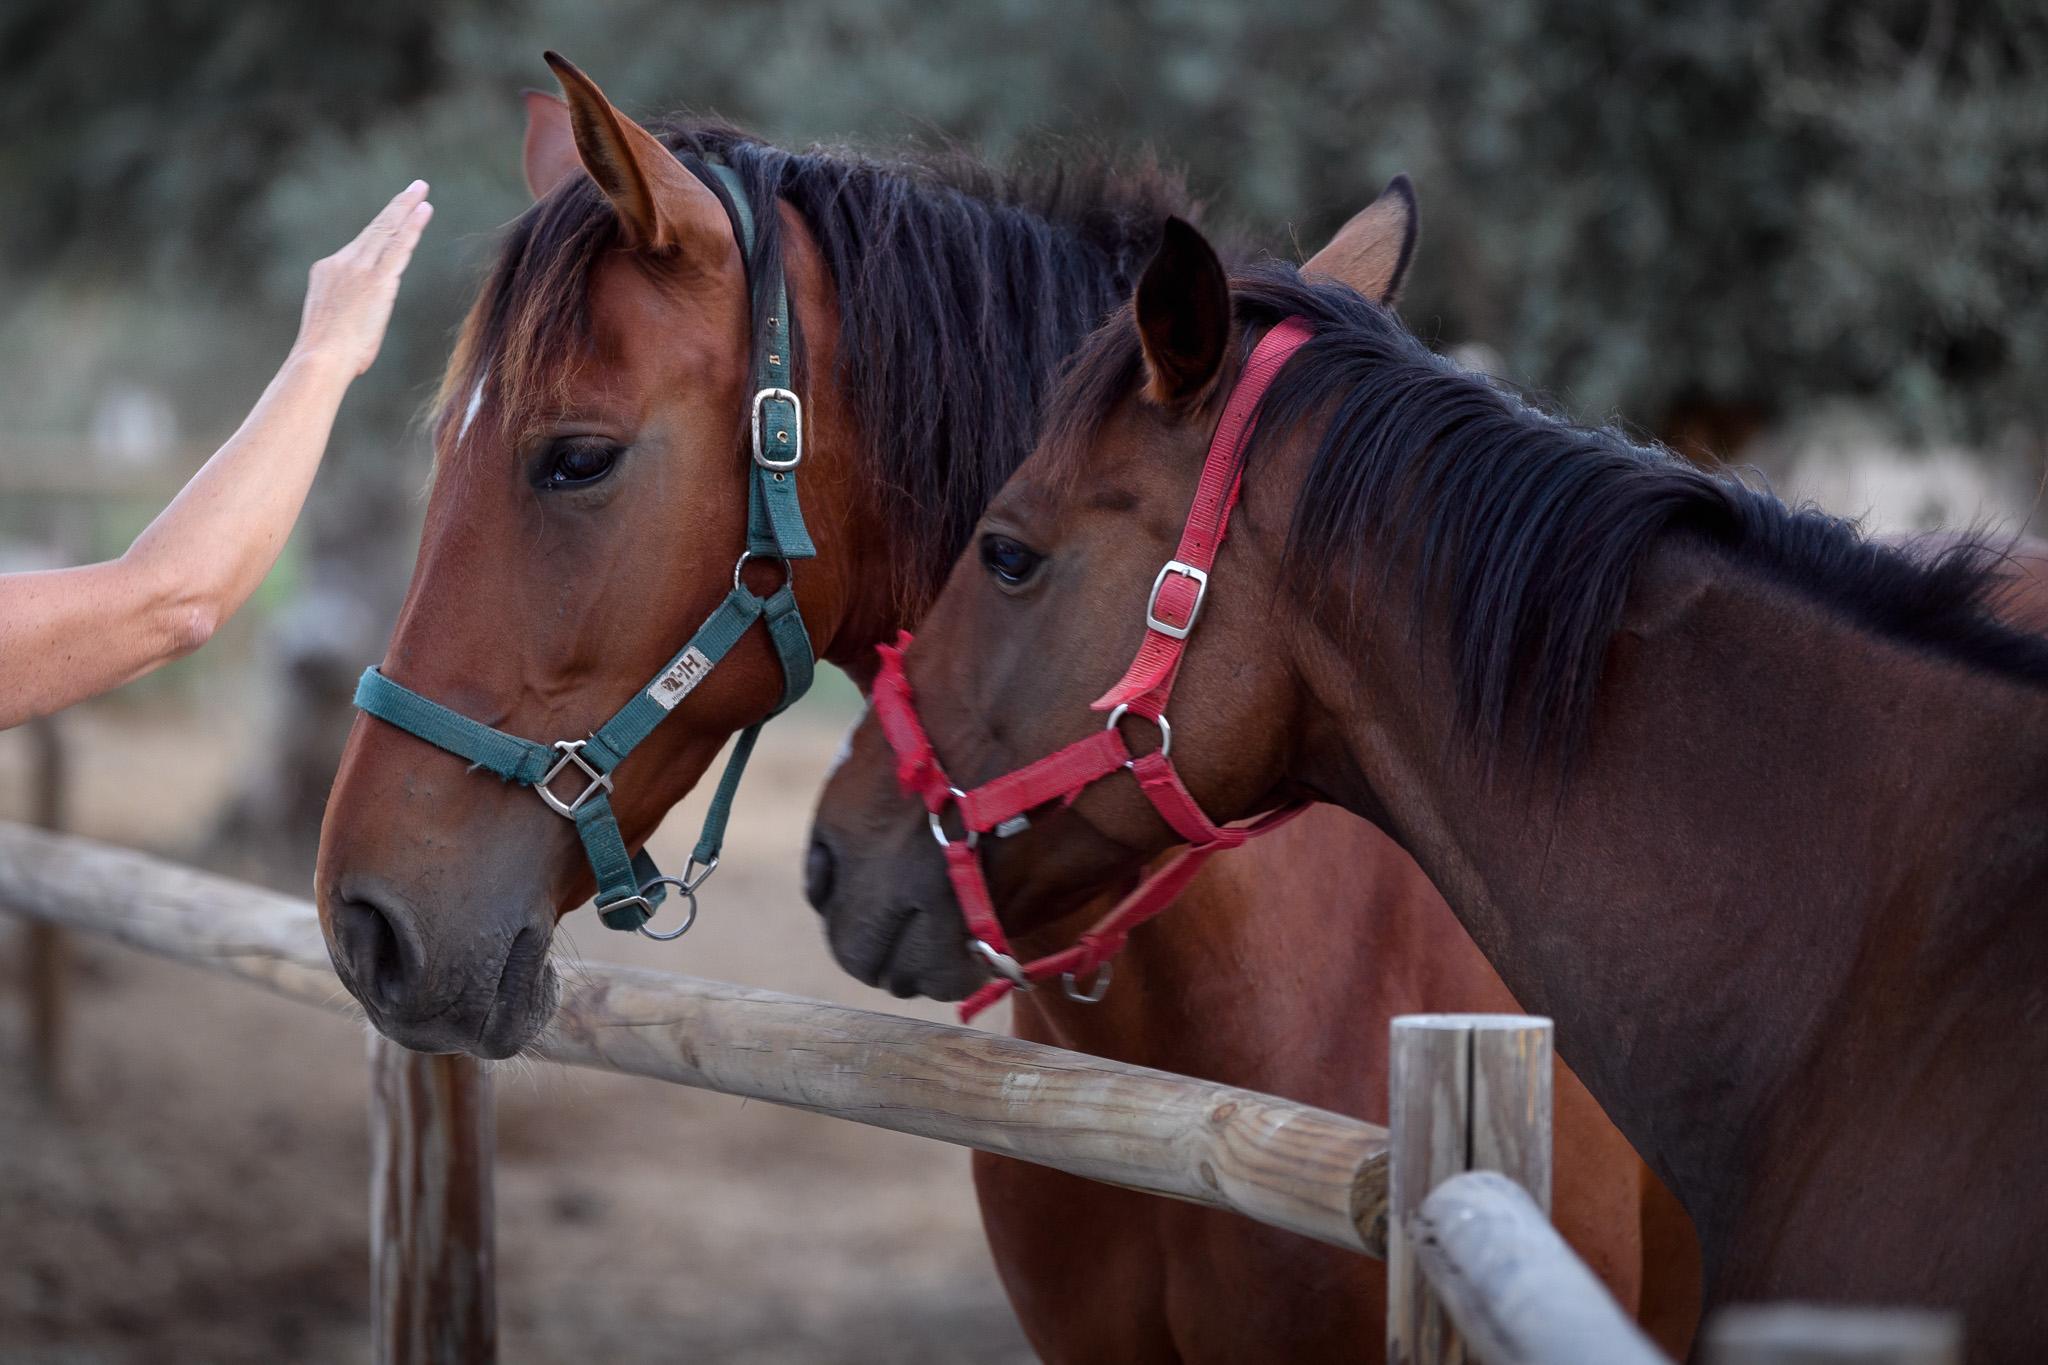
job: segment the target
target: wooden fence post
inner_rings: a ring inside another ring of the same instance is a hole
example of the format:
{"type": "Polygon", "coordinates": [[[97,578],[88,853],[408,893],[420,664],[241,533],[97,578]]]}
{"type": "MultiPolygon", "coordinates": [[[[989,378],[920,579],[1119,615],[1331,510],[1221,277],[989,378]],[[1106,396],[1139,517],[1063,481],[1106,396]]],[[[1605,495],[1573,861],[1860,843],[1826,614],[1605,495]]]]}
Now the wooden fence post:
{"type": "Polygon", "coordinates": [[[1890,1308],[1775,1304],[1731,1307],[1714,1314],[1706,1326],[1704,1358],[1708,1365],[1962,1365],[1962,1322],[1957,1314],[1890,1308]]]}
{"type": "Polygon", "coordinates": [[[496,1359],[493,1201],[494,1111],[489,1074],[474,1057],[418,1054],[375,1034],[370,1041],[370,1131],[372,1150],[370,1205],[372,1330],[376,1365],[483,1365],[496,1359]]]}
{"type": "Polygon", "coordinates": [[[1463,1345],[1426,1283],[1403,1226],[1438,1183],[1467,1170],[1498,1170],[1522,1186],[1547,1217],[1551,1194],[1552,1024],[1548,1019],[1501,1015],[1410,1015],[1393,1019],[1390,1078],[1387,1358],[1389,1365],[1466,1365],[1463,1345]]]}
{"type": "MultiPolygon", "coordinates": [[[[32,918],[27,928],[25,960],[31,1086],[38,1097],[53,1106],[61,1100],[61,1070],[65,1025],[68,976],[68,946],[64,930],[54,923],[32,918]]],[[[39,717],[26,727],[32,750],[32,820],[39,828],[60,833],[65,821],[68,771],[63,736],[54,717],[39,717]]]]}

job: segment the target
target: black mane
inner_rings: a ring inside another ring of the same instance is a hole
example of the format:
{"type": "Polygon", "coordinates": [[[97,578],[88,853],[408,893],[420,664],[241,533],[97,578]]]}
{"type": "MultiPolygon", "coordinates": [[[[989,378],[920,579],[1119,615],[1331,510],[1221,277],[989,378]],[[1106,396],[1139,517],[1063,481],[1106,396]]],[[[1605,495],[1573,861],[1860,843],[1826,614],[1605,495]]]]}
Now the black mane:
{"type": "MultiPolygon", "coordinates": [[[[1004,174],[952,152],[878,159],[840,150],[784,151],[725,126],[668,122],[650,128],[672,151],[723,161],[740,171],[759,231],[749,271],[755,279],[780,268],[782,246],[775,200],[791,203],[816,239],[835,281],[840,317],[841,382],[851,397],[897,553],[894,588],[912,606],[934,594],[991,497],[1034,445],[1041,402],[1063,360],[1135,285],[1168,214],[1190,211],[1179,181],[1150,165],[1122,171],[1097,158],[1022,174],[1004,174]]],[[[592,269],[619,239],[616,215],[588,177],[578,175],[537,203],[511,226],[443,383],[440,423],[459,422],[478,379],[491,376],[493,408],[503,422],[535,421],[589,339],[587,297],[592,269]]],[[[799,336],[798,383],[806,383],[799,336]]]]}
{"type": "MultiPolygon", "coordinates": [[[[2048,641],[2000,624],[1988,604],[2002,581],[2005,552],[1981,536],[1966,537],[1932,558],[1919,559],[1869,539],[1857,524],[1692,465],[1661,447],[1637,444],[1615,429],[1571,426],[1428,350],[1387,311],[1342,285],[1312,283],[1288,266],[1259,264],[1231,281],[1239,322],[1258,329],[1297,314],[1316,332],[1269,390],[1245,464],[1255,466],[1272,443],[1313,431],[1314,454],[1293,513],[1283,571],[1286,584],[1354,641],[1365,628],[1380,584],[1364,582],[1368,546],[1401,546],[1413,552],[1415,607],[1445,606],[1461,723],[1494,754],[1518,731],[1532,760],[1548,752],[1567,761],[1586,738],[1599,675],[1636,571],[1660,535],[1688,533],[1877,633],[1980,667],[2048,685],[2048,641]]],[[[1135,326],[1127,309],[1079,355],[1047,418],[1048,444],[1071,473],[1101,422],[1138,382],[1141,360],[1135,326]]]]}

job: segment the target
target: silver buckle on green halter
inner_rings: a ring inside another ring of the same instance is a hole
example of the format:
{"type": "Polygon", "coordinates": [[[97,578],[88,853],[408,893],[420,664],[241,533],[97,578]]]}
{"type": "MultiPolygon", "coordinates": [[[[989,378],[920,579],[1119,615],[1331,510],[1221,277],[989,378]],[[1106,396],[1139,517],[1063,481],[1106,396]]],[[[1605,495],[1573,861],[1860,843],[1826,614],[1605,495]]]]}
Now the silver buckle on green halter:
{"type": "Polygon", "coordinates": [[[599,792],[611,793],[613,786],[610,774],[598,770],[583,759],[580,752],[588,740],[559,740],[551,747],[561,755],[534,786],[535,791],[546,804],[557,813],[573,822],[579,809],[599,792]],[[566,804],[553,794],[550,786],[557,776],[573,765],[590,781],[583,791],[566,804]]]}
{"type": "Polygon", "coordinates": [[[750,421],[752,458],[755,464],[770,471],[783,472],[794,470],[801,462],[803,454],[803,415],[801,398],[788,388],[766,387],[757,391],[753,398],[750,421]],[[787,428],[772,429],[776,442],[789,448],[790,452],[784,459],[770,456],[764,437],[764,405],[770,402],[787,403],[791,410],[787,428]]]}

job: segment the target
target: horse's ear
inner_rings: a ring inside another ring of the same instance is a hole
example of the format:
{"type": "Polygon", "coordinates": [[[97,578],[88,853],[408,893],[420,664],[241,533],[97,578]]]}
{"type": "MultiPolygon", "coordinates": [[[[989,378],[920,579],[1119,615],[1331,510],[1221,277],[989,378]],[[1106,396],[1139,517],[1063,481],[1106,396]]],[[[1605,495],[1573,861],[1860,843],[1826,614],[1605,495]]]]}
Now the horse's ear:
{"type": "Polygon", "coordinates": [[[1162,405],[1181,406],[1198,399],[1216,377],[1228,346],[1231,323],[1231,304],[1226,274],[1213,248],[1197,229],[1176,216],[1167,218],[1159,247],[1136,288],[1134,310],[1147,369],[1148,396],[1162,405]]]}
{"type": "Polygon", "coordinates": [[[614,205],[630,245],[650,252],[671,253],[730,239],[728,220],[716,196],[678,161],[665,145],[631,119],[619,112],[590,78],[552,50],[543,56],[563,86],[575,149],[580,162],[614,205]]]}
{"type": "Polygon", "coordinates": [[[582,170],[576,149],[568,106],[561,98],[538,90],[528,89],[521,92],[528,118],[522,156],[524,178],[530,193],[537,200],[545,196],[566,178],[582,170]]]}
{"type": "Polygon", "coordinates": [[[1410,266],[1418,236],[1419,218],[1413,186],[1406,175],[1397,175],[1375,200],[1351,218],[1322,250],[1305,262],[1301,271],[1336,279],[1381,304],[1395,303],[1410,266]]]}

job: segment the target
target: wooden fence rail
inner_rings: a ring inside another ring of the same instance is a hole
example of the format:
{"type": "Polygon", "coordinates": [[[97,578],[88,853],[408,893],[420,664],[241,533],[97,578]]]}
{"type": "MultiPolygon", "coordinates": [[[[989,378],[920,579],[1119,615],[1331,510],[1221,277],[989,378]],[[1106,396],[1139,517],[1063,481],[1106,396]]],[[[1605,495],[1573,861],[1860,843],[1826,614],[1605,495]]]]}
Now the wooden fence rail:
{"type": "MultiPolygon", "coordinates": [[[[1395,1021],[1391,1111],[1396,1133],[1291,1101],[987,1033],[817,1002],[747,987],[603,964],[586,964],[565,985],[563,1002],[537,1050],[556,1061],[757,1099],[1027,1160],[1096,1180],[1223,1209],[1383,1260],[1391,1246],[1387,1358],[1403,1365],[1557,1365],[1585,1359],[1647,1365],[1662,1358],[1549,1226],[1551,1031],[1548,1020],[1498,1016],[1411,1016],[1395,1021]]],[[[377,1038],[371,1044],[373,1331],[378,1362],[488,1362],[495,1358],[489,1071],[470,1059],[420,1056],[377,1038]]],[[[213,970],[346,1015],[359,1014],[333,974],[310,904],[117,847],[22,826],[0,824],[0,907],[213,970]]],[[[1820,1356],[1759,1353],[1766,1335],[1737,1326],[1712,1355],[1716,1362],[1822,1359],[1947,1362],[1950,1354],[1820,1356]]]]}
{"type": "Polygon", "coordinates": [[[1704,1333],[1705,1365],[1963,1365],[1963,1330],[1960,1315],[1914,1309],[1801,1304],[1733,1306],[1717,1314],[1704,1333]]]}
{"type": "Polygon", "coordinates": [[[1405,1240],[1457,1332],[1462,1348],[1487,1365],[1669,1365],[1666,1359],[1565,1244],[1528,1191],[1499,1172],[1471,1170],[1438,1184],[1404,1221],[1405,1240]]]}
{"type": "MultiPolygon", "coordinates": [[[[1285,1100],[991,1034],[675,975],[593,963],[579,968],[538,1051],[554,1060],[748,1097],[1008,1155],[1102,1181],[1221,1208],[1368,1255],[1385,1256],[1386,1132],[1377,1126],[1285,1100]]],[[[355,1008],[334,977],[309,903],[97,842],[0,824],[0,905],[235,976],[296,999],[353,1015],[355,1008]]]]}

